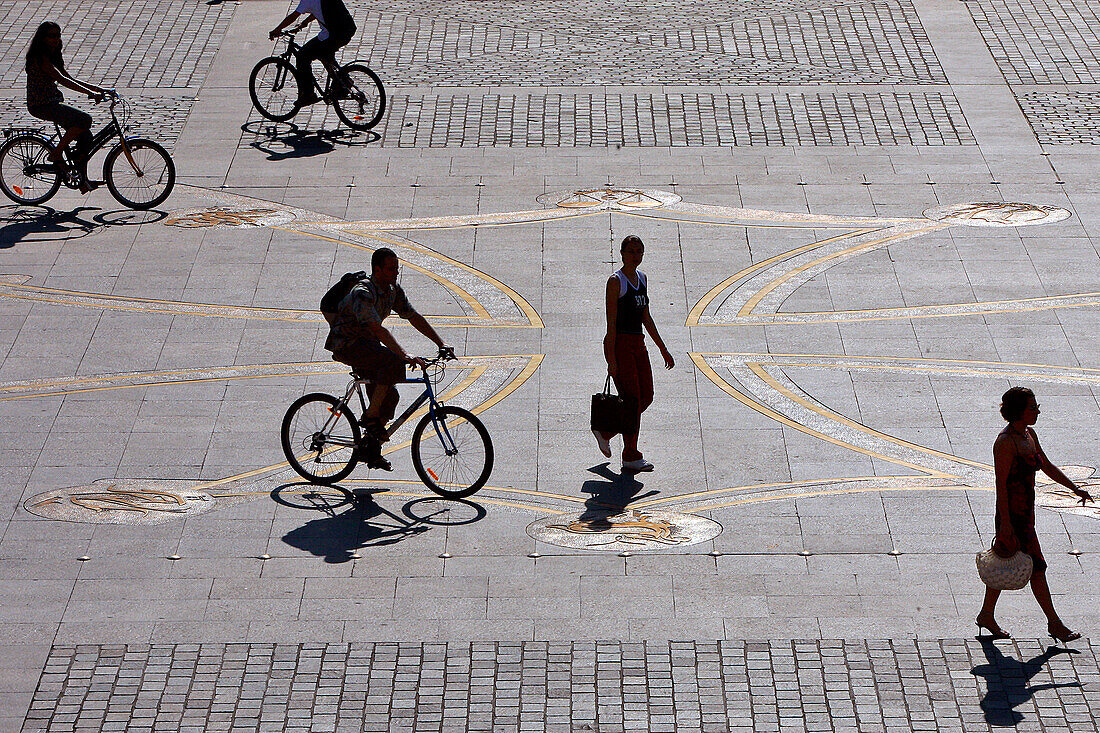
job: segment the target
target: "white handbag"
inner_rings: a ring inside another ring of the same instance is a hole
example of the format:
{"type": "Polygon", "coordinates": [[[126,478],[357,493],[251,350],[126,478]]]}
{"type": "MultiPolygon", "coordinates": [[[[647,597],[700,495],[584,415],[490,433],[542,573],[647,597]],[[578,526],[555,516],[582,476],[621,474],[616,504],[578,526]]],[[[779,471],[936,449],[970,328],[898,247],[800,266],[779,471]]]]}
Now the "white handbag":
{"type": "Polygon", "coordinates": [[[976,563],[979,576],[984,583],[989,587],[996,590],[1018,590],[1027,585],[1033,572],[1033,561],[1030,555],[1018,550],[1011,558],[1001,558],[991,548],[976,554],[976,563]]]}

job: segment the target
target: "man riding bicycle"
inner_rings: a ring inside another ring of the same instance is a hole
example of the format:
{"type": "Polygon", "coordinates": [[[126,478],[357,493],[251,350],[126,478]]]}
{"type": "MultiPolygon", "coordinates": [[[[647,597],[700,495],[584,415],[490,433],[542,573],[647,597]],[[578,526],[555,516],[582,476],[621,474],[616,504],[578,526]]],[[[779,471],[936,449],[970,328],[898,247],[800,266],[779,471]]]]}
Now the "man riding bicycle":
{"type": "Polygon", "coordinates": [[[297,53],[297,75],[298,95],[296,106],[300,108],[318,102],[321,98],[315,93],[316,81],[312,68],[312,62],[319,59],[331,67],[336,67],[335,53],[349,43],[356,31],[356,26],[350,13],[342,0],[299,0],[296,10],[292,12],[268,35],[272,41],[288,26],[292,24],[301,16],[306,16],[301,27],[316,19],[321,24],[321,30],[316,37],[304,44],[297,53]]]}
{"type": "Polygon", "coordinates": [[[374,251],[371,260],[371,275],[354,286],[340,302],[325,345],[335,360],[350,366],[358,377],[370,381],[369,405],[360,422],[364,429],[364,458],[369,468],[392,470],[390,462],[381,456],[381,443],[387,439],[385,426],[394,416],[400,398],[394,385],[405,380],[406,365],[424,367],[423,359],[409,355],[382,322],[392,312],[407,320],[415,329],[435,343],[441,351],[450,349],[433,328],[410,304],[403,289],[397,283],[399,268],[398,258],[393,250],[383,247],[374,251]]]}

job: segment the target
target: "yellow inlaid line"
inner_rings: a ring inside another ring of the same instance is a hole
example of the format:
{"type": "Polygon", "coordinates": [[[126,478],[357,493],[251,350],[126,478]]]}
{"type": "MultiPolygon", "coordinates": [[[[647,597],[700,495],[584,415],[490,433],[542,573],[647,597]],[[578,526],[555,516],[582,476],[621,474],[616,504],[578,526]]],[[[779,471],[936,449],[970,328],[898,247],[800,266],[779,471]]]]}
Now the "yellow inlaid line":
{"type": "Polygon", "coordinates": [[[699,319],[705,310],[716,297],[737,281],[779,262],[833,242],[861,235],[876,230],[868,229],[862,229],[808,244],[766,259],[752,265],[730,276],[715,286],[691,309],[685,325],[689,327],[700,325],[699,319]]]}
{"type": "MultiPolygon", "coordinates": [[[[402,259],[403,264],[416,271],[429,277],[453,292],[473,310],[477,317],[486,320],[492,320],[491,316],[482,304],[468,292],[453,282],[434,273],[427,269],[402,259]]],[[[279,226],[270,227],[289,232],[367,251],[375,249],[367,246],[297,229],[279,226]]],[[[370,236],[380,240],[382,238],[370,236]]]]}
{"type": "MultiPolygon", "coordinates": [[[[987,470],[992,470],[991,466],[915,444],[875,430],[827,409],[817,403],[812,402],[791,391],[768,373],[760,363],[747,362],[746,366],[759,378],[773,389],[806,408],[828,419],[845,425],[866,434],[871,435],[903,447],[940,458],[970,466],[987,470]]],[[[912,467],[912,465],[893,458],[886,458],[895,463],[912,467]]]]}
{"type": "Polygon", "coordinates": [[[826,255],[794,268],[762,288],[754,294],[738,312],[739,317],[749,315],[764,297],[782,284],[799,274],[836,258],[856,253],[874,246],[899,239],[913,237],[924,233],[950,228],[950,224],[936,224],[913,230],[907,229],[885,237],[861,243],[855,246],[826,255]]]}
{"type": "MultiPolygon", "coordinates": [[[[726,220],[716,220],[694,219],[684,216],[661,216],[630,211],[614,211],[617,213],[635,217],[680,223],[760,229],[795,229],[799,230],[816,229],[826,230],[833,229],[850,229],[856,224],[827,223],[829,224],[807,222],[803,224],[774,224],[752,223],[760,220],[750,219],[735,219],[731,217],[726,220]]],[[[663,209],[673,214],[680,213],[673,210],[663,209]]],[[[698,216],[707,216],[709,215],[690,212],[698,216]]],[[[883,223],[883,227],[892,225],[883,223]]]]}
{"type": "Polygon", "coordinates": [[[895,491],[903,492],[916,491],[994,491],[991,487],[976,487],[959,485],[949,486],[920,486],[898,487],[857,487],[841,490],[824,490],[820,491],[755,497],[699,507],[691,508],[690,513],[707,511],[747,504],[792,499],[861,493],[879,493],[895,491]]]}
{"type": "Polygon", "coordinates": [[[757,412],[784,425],[832,444],[875,458],[916,470],[931,476],[941,478],[959,478],[955,476],[866,449],[841,440],[801,424],[766,406],[738,390],[719,376],[715,370],[706,362],[703,354],[693,352],[688,354],[702,373],[717,386],[731,396],[757,412]]]}
{"type": "Polygon", "coordinates": [[[793,481],[747,485],[687,493],[652,499],[630,505],[639,508],[675,502],[679,502],[691,499],[742,491],[758,491],[771,488],[806,486],[812,485],[835,484],[854,482],[885,481],[892,479],[912,479],[912,476],[869,476],[865,477],[859,477],[828,479],[809,481],[793,481]]]}

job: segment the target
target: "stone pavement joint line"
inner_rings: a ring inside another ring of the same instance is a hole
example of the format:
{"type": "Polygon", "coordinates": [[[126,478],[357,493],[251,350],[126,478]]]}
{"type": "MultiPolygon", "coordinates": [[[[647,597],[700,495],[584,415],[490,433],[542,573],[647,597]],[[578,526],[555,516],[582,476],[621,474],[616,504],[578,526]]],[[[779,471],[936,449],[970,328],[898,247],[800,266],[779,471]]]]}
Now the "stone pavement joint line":
{"type": "MultiPolygon", "coordinates": [[[[904,145],[939,146],[973,145],[975,141],[955,97],[941,92],[901,92],[826,94],[719,94],[701,93],[653,94],[567,93],[557,94],[393,95],[386,120],[377,132],[382,147],[421,148],[484,147],[646,147],[860,145],[877,146],[904,145]]],[[[277,153],[303,145],[303,135],[298,129],[262,123],[242,137],[242,144],[277,153]]],[[[325,105],[316,105],[294,119],[301,128],[334,130],[340,125],[333,111],[325,105]]]]}
{"type": "Polygon", "coordinates": [[[27,731],[95,730],[310,731],[609,731],[928,730],[988,731],[991,727],[1026,723],[1027,729],[1095,731],[1100,703],[1085,692],[1100,679],[1096,647],[1087,643],[1076,653],[1025,640],[999,646],[974,640],[809,640],[780,641],[560,642],[552,641],[443,643],[80,645],[52,647],[22,730],[27,731]]]}

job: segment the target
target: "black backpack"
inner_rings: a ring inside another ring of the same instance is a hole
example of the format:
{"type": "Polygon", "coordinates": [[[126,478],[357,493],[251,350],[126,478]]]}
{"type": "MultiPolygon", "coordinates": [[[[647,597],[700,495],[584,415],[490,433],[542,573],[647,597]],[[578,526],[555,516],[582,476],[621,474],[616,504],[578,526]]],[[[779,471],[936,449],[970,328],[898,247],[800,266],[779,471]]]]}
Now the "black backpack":
{"type": "Polygon", "coordinates": [[[332,38],[343,40],[351,38],[357,29],[352,16],[342,0],[321,0],[321,9],[323,16],[323,24],[332,38]]]}
{"type": "Polygon", "coordinates": [[[364,270],[356,272],[349,272],[343,275],[338,282],[331,286],[321,299],[319,308],[326,321],[331,325],[334,321],[338,313],[340,303],[348,294],[354,286],[369,276],[364,270]]]}

